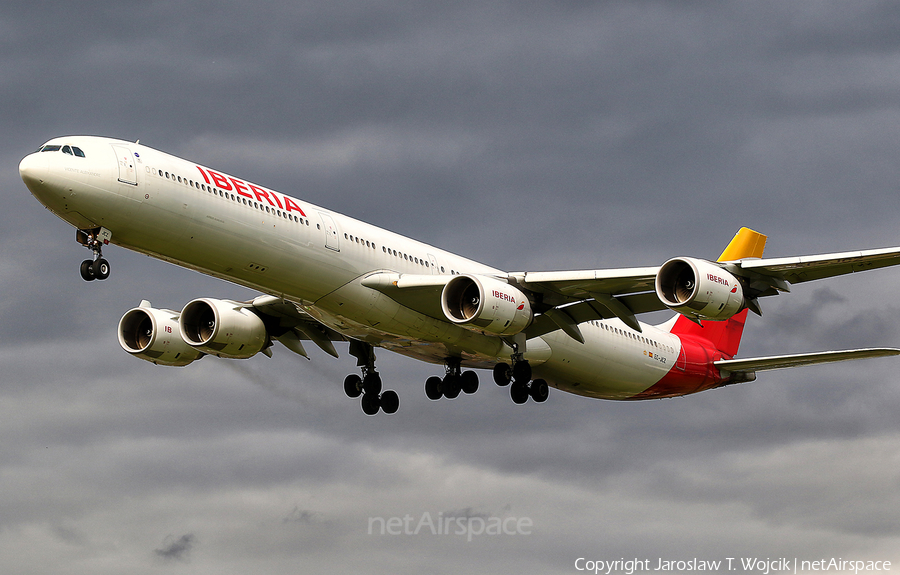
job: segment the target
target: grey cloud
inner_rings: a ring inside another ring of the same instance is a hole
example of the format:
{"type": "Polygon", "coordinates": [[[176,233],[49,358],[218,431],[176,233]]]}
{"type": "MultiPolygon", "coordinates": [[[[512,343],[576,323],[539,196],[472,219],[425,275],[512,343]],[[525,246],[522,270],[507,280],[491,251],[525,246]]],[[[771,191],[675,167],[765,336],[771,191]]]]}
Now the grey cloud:
{"type": "MultiPolygon", "coordinates": [[[[128,357],[115,342],[119,316],[143,299],[176,310],[195,297],[250,299],[252,292],[111,246],[112,277],[89,285],[75,271],[88,252],[74,242],[71,230],[31,198],[14,169],[20,158],[54,135],[80,132],[132,139],[503,268],[536,270],[657,265],[676,255],[716,258],[741,224],[769,234],[768,255],[779,257],[899,244],[897,136],[897,9],[892,2],[526,2],[430,4],[343,1],[324,3],[35,3],[10,6],[0,17],[0,100],[3,110],[0,288],[0,472],[3,476],[0,552],[9,571],[137,572],[190,558],[192,571],[307,572],[571,572],[578,556],[784,554],[810,558],[824,553],[900,561],[895,527],[899,388],[893,359],[761,373],[758,381],[675,400],[639,403],[602,402],[553,392],[547,404],[515,406],[485,371],[477,395],[431,402],[422,393],[425,379],[441,370],[380,351],[377,363],[387,386],[399,391],[402,406],[395,416],[366,418],[340,387],[356,363],[340,345],[338,360],[312,349],[310,362],[276,345],[274,357],[237,362],[207,358],[183,369],[165,369],[128,357]],[[428,513],[531,517],[534,534],[461,543],[454,538],[369,536],[367,519],[428,513]]],[[[897,343],[894,269],[808,284],[762,302],[764,316],[749,319],[740,355],[749,356],[897,343]]]]}
{"type": "Polygon", "coordinates": [[[195,535],[188,533],[176,539],[172,536],[168,536],[163,543],[163,548],[155,549],[153,553],[157,557],[165,560],[188,561],[197,539],[195,535]]]}

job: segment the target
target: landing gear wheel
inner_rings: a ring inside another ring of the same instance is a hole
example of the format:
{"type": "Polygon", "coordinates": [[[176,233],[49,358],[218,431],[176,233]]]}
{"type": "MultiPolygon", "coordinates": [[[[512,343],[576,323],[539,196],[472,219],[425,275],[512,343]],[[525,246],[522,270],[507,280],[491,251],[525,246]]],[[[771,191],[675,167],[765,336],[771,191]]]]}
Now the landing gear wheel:
{"type": "Polygon", "coordinates": [[[81,277],[86,281],[93,281],[95,277],[93,266],[93,261],[89,259],[85,260],[81,263],[80,270],[81,277]]]}
{"type": "Polygon", "coordinates": [[[512,370],[508,363],[497,363],[493,369],[493,378],[496,384],[500,386],[508,386],[512,379],[512,370]]]}
{"type": "Polygon", "coordinates": [[[461,387],[463,392],[467,394],[473,394],[478,390],[479,384],[478,375],[473,371],[469,370],[462,373],[461,376],[461,387]]]}
{"type": "Polygon", "coordinates": [[[545,402],[549,395],[549,387],[546,381],[542,379],[536,379],[531,384],[529,392],[534,401],[540,403],[545,402]]]}
{"type": "Polygon", "coordinates": [[[380,399],[377,394],[365,393],[362,398],[361,403],[362,411],[367,415],[371,416],[377,414],[381,406],[380,399]]]}
{"type": "Polygon", "coordinates": [[[530,381],[532,376],[532,370],[530,364],[526,361],[518,361],[513,365],[512,372],[512,376],[515,381],[526,383],[530,381]]]}
{"type": "Polygon", "coordinates": [[[513,402],[517,404],[524,404],[528,400],[529,394],[529,390],[526,383],[519,381],[515,381],[510,388],[510,395],[513,402]]]}
{"type": "Polygon", "coordinates": [[[449,399],[454,399],[459,396],[462,389],[461,384],[461,377],[456,375],[449,374],[445,376],[442,382],[442,389],[443,395],[449,399]]]}
{"type": "Polygon", "coordinates": [[[436,376],[432,376],[427,379],[425,383],[425,392],[427,397],[431,400],[439,400],[442,396],[442,382],[440,378],[436,376]]]}
{"type": "Polygon", "coordinates": [[[359,375],[351,374],[346,377],[344,381],[344,390],[347,396],[351,398],[358,398],[362,393],[362,380],[359,375]]]}
{"type": "Polygon", "coordinates": [[[366,374],[363,380],[363,388],[366,395],[370,394],[377,397],[382,392],[382,382],[379,374],[375,371],[371,371],[366,374]]]}
{"type": "Polygon", "coordinates": [[[100,280],[104,280],[108,278],[110,274],[110,266],[108,261],[103,258],[98,258],[92,265],[93,273],[96,279],[100,280]]]}
{"type": "Polygon", "coordinates": [[[381,409],[387,414],[392,414],[396,413],[399,407],[399,396],[394,390],[387,390],[381,396],[380,401],[381,409]]]}

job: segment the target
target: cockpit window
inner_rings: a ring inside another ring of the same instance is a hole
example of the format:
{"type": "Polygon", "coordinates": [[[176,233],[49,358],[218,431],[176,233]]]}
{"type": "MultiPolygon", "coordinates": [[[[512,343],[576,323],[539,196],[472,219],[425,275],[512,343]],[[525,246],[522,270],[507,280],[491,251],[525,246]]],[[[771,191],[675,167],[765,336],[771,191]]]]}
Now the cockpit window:
{"type": "Polygon", "coordinates": [[[83,158],[85,157],[85,153],[79,148],[75,146],[65,145],[44,145],[43,147],[39,148],[38,152],[56,152],[61,150],[63,153],[83,158]]]}

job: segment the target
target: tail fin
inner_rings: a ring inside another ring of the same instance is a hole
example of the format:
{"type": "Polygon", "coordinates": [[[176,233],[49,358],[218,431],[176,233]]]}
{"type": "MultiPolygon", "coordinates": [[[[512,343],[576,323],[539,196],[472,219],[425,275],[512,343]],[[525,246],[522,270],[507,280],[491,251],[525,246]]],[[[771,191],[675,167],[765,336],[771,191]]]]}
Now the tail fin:
{"type": "MultiPolygon", "coordinates": [[[[720,352],[732,358],[738,351],[748,310],[745,309],[726,321],[707,321],[702,326],[681,315],[677,317],[669,332],[681,336],[687,336],[709,340],[720,352]]],[[[758,258],[762,257],[767,237],[744,226],[737,233],[718,259],[719,262],[737,260],[745,258],[758,258]]]]}

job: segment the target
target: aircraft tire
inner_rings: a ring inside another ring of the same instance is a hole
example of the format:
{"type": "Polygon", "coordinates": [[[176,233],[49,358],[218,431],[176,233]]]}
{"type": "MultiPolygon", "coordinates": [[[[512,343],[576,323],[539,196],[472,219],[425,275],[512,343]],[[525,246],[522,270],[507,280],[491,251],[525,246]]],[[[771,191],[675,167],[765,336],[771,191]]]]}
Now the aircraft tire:
{"type": "Polygon", "coordinates": [[[93,281],[95,278],[92,260],[89,259],[82,262],[80,268],[80,274],[82,278],[86,281],[93,281]]]}
{"type": "Polygon", "coordinates": [[[532,377],[532,370],[530,364],[526,361],[519,361],[514,364],[512,370],[512,376],[514,381],[526,383],[530,381],[532,377]]]}
{"type": "Polygon", "coordinates": [[[394,390],[388,390],[381,395],[380,402],[382,411],[387,414],[392,414],[396,413],[399,407],[399,396],[394,390]]]}
{"type": "Polygon", "coordinates": [[[361,405],[362,411],[367,415],[371,416],[377,414],[381,406],[379,396],[376,394],[367,393],[362,396],[361,405]]]}
{"type": "Polygon", "coordinates": [[[344,390],[347,396],[351,398],[358,398],[362,393],[362,380],[359,375],[351,374],[346,377],[344,381],[344,390]]]}
{"type": "Polygon", "coordinates": [[[363,380],[363,387],[364,393],[373,395],[377,397],[382,392],[382,381],[380,376],[376,371],[372,371],[367,374],[363,380]]]}
{"type": "Polygon", "coordinates": [[[493,377],[496,384],[500,386],[508,386],[512,379],[512,370],[508,363],[497,363],[493,369],[493,377]]]}
{"type": "Polygon", "coordinates": [[[442,382],[442,389],[443,395],[449,399],[454,399],[459,396],[461,389],[461,377],[459,376],[447,374],[442,382]]]}
{"type": "Polygon", "coordinates": [[[513,402],[521,405],[528,401],[529,394],[529,390],[526,384],[520,381],[515,381],[510,388],[510,395],[513,402]]]}
{"type": "Polygon", "coordinates": [[[110,266],[108,261],[103,258],[98,258],[92,265],[93,273],[96,279],[100,280],[104,280],[108,278],[110,274],[110,266]]]}
{"type": "Polygon", "coordinates": [[[461,376],[461,387],[463,392],[467,394],[474,394],[478,390],[479,384],[478,375],[473,371],[469,370],[462,373],[461,376]]]}
{"type": "Polygon", "coordinates": [[[425,383],[425,392],[427,397],[431,400],[439,400],[443,396],[442,391],[442,382],[440,378],[436,376],[432,376],[427,379],[425,383]]]}
{"type": "Polygon", "coordinates": [[[549,395],[549,387],[546,381],[542,379],[536,379],[531,384],[529,392],[534,401],[540,403],[546,401],[549,395]]]}

